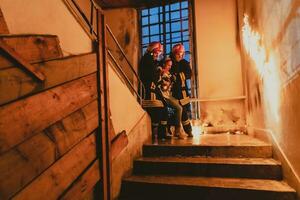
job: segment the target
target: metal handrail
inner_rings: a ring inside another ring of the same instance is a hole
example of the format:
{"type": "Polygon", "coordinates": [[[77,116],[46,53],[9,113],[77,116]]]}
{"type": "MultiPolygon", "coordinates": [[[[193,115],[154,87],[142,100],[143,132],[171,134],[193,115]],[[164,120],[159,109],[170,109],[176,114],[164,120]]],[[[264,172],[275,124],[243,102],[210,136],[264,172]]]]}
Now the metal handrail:
{"type": "MultiPolygon", "coordinates": [[[[81,24],[86,32],[89,36],[93,42],[98,42],[98,33],[94,30],[97,30],[97,27],[94,28],[92,22],[93,12],[91,12],[91,17],[90,21],[78,4],[75,0],[63,0],[74,16],[75,16],[77,21],[81,24]]],[[[94,10],[92,11],[96,10],[96,14],[97,16],[99,12],[102,13],[102,9],[98,6],[97,6],[93,0],[90,0],[91,4],[91,11],[94,10]]]]}
{"type": "Polygon", "coordinates": [[[108,25],[107,23],[106,26],[106,27],[108,31],[117,45],[122,54],[129,65],[129,66],[135,75],[138,79],[139,80],[140,80],[137,73],[136,72],[130,62],[125,53],[123,49],[119,43],[117,39],[112,32],[112,31],[108,25]]]}
{"type": "Polygon", "coordinates": [[[123,49],[117,39],[108,25],[109,24],[106,24],[106,28],[108,31],[108,32],[111,36],[118,47],[121,53],[125,59],[129,66],[131,70],[137,79],[140,86],[139,92],[140,90],[141,98],[143,99],[145,95],[145,88],[142,82],[137,73],[134,69],[132,65],[126,55],[123,49]]]}
{"type": "Polygon", "coordinates": [[[108,54],[111,58],[112,60],[115,64],[118,69],[121,73],[122,76],[124,77],[131,88],[137,96],[139,99],[140,104],[142,100],[142,96],[136,91],[134,86],[132,84],[129,79],[126,75],[126,74],[123,70],[121,66],[119,64],[115,58],[112,54],[110,50],[107,49],[108,54]]]}
{"type": "MultiPolygon", "coordinates": [[[[140,105],[145,95],[145,88],[137,73],[134,69],[131,63],[125,53],[123,49],[117,39],[108,25],[109,24],[105,24],[105,27],[108,32],[113,39],[113,40],[116,44],[122,55],[125,59],[128,65],[130,70],[131,70],[138,82],[138,89],[132,87],[133,85],[122,69],[122,74],[123,72],[122,76],[124,80],[129,84],[126,85],[130,85],[131,89],[133,89],[134,93],[138,95],[140,105]]],[[[99,38],[100,38],[98,34],[95,30],[99,29],[98,28],[94,28],[94,23],[93,25],[94,19],[94,9],[95,9],[98,16],[98,12],[102,12],[101,6],[100,8],[95,1],[96,0],[90,0],[91,4],[91,13],[90,20],[81,9],[77,2],[74,0],[69,0],[74,6],[79,14],[80,14],[81,20],[82,21],[88,26],[89,31],[87,31],[92,40],[97,43],[98,46],[99,42],[99,38]]],[[[109,50],[106,47],[106,50],[110,56],[112,53],[107,51],[109,50]]],[[[116,63],[116,67],[117,65],[119,69],[120,68],[120,64],[116,63]]],[[[114,60],[114,63],[118,61],[114,60]]],[[[95,25],[98,26],[98,24],[95,25]]]]}
{"type": "MultiPolygon", "coordinates": [[[[86,16],[80,8],[78,4],[77,4],[75,0],[71,0],[74,5],[75,6],[77,10],[80,14],[84,20],[85,22],[89,27],[91,31],[91,33],[92,33],[97,36],[97,33],[94,31],[93,26],[92,19],[91,22],[90,22],[86,16]]],[[[93,18],[93,12],[91,12],[91,19],[93,18]]],[[[93,1],[92,4],[93,6],[93,1]]]]}
{"type": "MultiPolygon", "coordinates": [[[[119,69],[118,71],[120,72],[122,70],[122,75],[123,79],[127,82],[127,85],[130,85],[130,89],[132,89],[139,99],[139,103],[141,104],[143,99],[145,95],[145,88],[142,82],[137,73],[134,69],[130,61],[129,60],[120,44],[110,28],[108,24],[105,24],[105,27],[111,37],[116,44],[123,57],[124,57],[129,67],[129,68],[134,75],[136,79],[138,82],[138,88],[136,89],[131,82],[127,76],[124,72],[121,68],[119,63],[115,59],[114,61],[119,69]]],[[[95,13],[102,12],[102,10],[97,4],[94,0],[90,0],[91,4],[91,15],[89,20],[88,17],[87,17],[75,0],[71,0],[69,1],[73,4],[77,11],[80,15],[83,22],[88,26],[89,32],[87,31],[90,36],[94,42],[99,43],[99,36],[97,32],[95,32],[97,28],[95,30],[93,23],[94,8],[97,12],[95,13]]],[[[109,52],[110,56],[111,55],[113,53],[109,52]]],[[[95,25],[98,26],[98,24],[95,25]]],[[[105,50],[108,51],[108,49],[105,50]]]]}

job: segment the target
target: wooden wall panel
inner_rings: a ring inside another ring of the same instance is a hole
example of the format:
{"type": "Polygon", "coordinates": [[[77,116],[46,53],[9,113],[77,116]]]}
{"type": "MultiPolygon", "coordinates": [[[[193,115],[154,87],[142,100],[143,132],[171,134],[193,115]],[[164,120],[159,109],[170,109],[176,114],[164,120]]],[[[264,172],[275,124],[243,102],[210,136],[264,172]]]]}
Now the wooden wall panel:
{"type": "Polygon", "coordinates": [[[0,154],[6,151],[54,123],[87,104],[96,98],[96,74],[92,74],[87,76],[54,88],[30,97],[7,105],[0,108],[0,154]]]}
{"type": "MultiPolygon", "coordinates": [[[[82,199],[87,198],[94,199],[93,191],[96,184],[100,180],[99,159],[96,155],[96,130],[98,126],[98,121],[96,71],[96,54],[92,53],[66,57],[64,59],[59,43],[58,37],[53,35],[26,34],[22,35],[11,35],[0,35],[0,41],[6,44],[15,51],[25,63],[30,63],[42,73],[46,78],[44,82],[39,82],[23,69],[0,48],[0,184],[0,199],[26,199],[30,200],[39,199],[82,199]]],[[[0,21],[3,17],[0,9],[0,21]]]]}
{"type": "Polygon", "coordinates": [[[28,73],[36,78],[40,81],[44,81],[45,80],[45,76],[44,75],[39,69],[32,65],[25,59],[12,48],[4,42],[2,41],[4,40],[0,40],[0,47],[7,56],[12,58],[16,63],[18,67],[19,67],[23,70],[28,72],[28,73]]]}
{"type": "Polygon", "coordinates": [[[96,138],[94,133],[87,138],[81,142],[65,155],[54,164],[46,171],[23,190],[11,199],[20,200],[39,200],[43,199],[52,200],[56,200],[88,166],[92,161],[96,159],[96,138]]]}
{"type": "Polygon", "coordinates": [[[100,179],[99,160],[97,159],[81,177],[77,180],[74,183],[70,189],[59,199],[63,200],[79,200],[83,199],[90,194],[96,184],[100,179]]]}
{"type": "Polygon", "coordinates": [[[92,73],[96,71],[96,54],[85,54],[83,55],[73,56],[41,63],[33,64],[33,66],[39,68],[46,78],[45,82],[41,82],[34,80],[28,73],[21,69],[17,67],[13,67],[6,69],[0,70],[0,105],[4,104],[17,99],[24,96],[32,93],[36,93],[63,83],[92,73]]]}
{"type": "Polygon", "coordinates": [[[7,55],[6,55],[5,51],[0,48],[0,69],[3,69],[8,68],[14,66],[16,66],[16,63],[13,58],[11,58],[7,55]]]}
{"type": "Polygon", "coordinates": [[[52,125],[45,130],[48,136],[56,142],[57,146],[57,151],[58,155],[62,155],[72,148],[79,141],[93,131],[98,127],[97,101],[95,99],[94,101],[81,109],[75,112],[68,117],[52,125]]]}
{"type": "Polygon", "coordinates": [[[20,144],[6,153],[0,156],[0,197],[6,199],[21,189],[46,169],[81,140],[97,128],[98,124],[97,107],[97,102],[95,99],[94,101],[70,115],[47,128],[44,132],[41,132],[20,144]]]}
{"type": "MultiPolygon", "coordinates": [[[[78,145],[82,144],[82,139],[97,128],[98,123],[98,119],[96,95],[96,85],[95,74],[92,74],[51,89],[19,101],[0,107],[0,153],[0,197],[4,199],[10,199],[14,194],[16,199],[39,199],[47,195],[49,191],[55,191],[53,195],[50,199],[57,199],[60,195],[62,199],[81,199],[90,194],[100,178],[99,171],[99,166],[97,161],[91,165],[92,159],[87,162],[81,160],[87,156],[84,150],[77,151],[78,145]],[[64,163],[62,160],[73,151],[77,152],[73,159],[69,158],[64,163]],[[34,192],[42,190],[40,185],[44,185],[47,191],[41,194],[34,194],[34,192]],[[76,176],[72,171],[77,162],[81,170],[74,169],[76,176]],[[89,165],[91,166],[85,171],[83,169],[89,165]],[[13,132],[17,134],[8,134],[13,132]],[[64,181],[67,176],[67,182],[64,181]],[[69,162],[73,167],[68,165],[69,162]]],[[[128,142],[127,134],[124,131],[116,136],[112,128],[110,132],[112,141],[112,145],[111,152],[113,159],[125,148],[128,142]]],[[[94,148],[93,153],[89,152],[91,154],[97,154],[94,148]]]]}
{"type": "MultiPolygon", "coordinates": [[[[0,36],[0,39],[13,49],[26,60],[29,62],[36,62],[50,59],[54,59],[61,58],[63,55],[59,43],[58,37],[53,35],[48,35],[28,34],[22,35],[4,35],[0,36]]],[[[15,63],[8,62],[5,55],[1,54],[0,57],[0,69],[10,67],[15,63]]]]}
{"type": "Polygon", "coordinates": [[[2,12],[1,7],[0,10],[0,34],[8,34],[9,32],[5,19],[2,12]]]}
{"type": "Polygon", "coordinates": [[[56,159],[55,145],[46,135],[42,134],[38,134],[32,138],[27,142],[23,143],[16,148],[0,156],[0,199],[8,199],[15,193],[26,185],[30,181],[39,174],[51,165],[56,159]]]}
{"type": "Polygon", "coordinates": [[[115,137],[112,141],[111,148],[111,152],[112,160],[114,160],[122,151],[128,144],[128,137],[126,133],[126,131],[123,131],[115,137]]]}

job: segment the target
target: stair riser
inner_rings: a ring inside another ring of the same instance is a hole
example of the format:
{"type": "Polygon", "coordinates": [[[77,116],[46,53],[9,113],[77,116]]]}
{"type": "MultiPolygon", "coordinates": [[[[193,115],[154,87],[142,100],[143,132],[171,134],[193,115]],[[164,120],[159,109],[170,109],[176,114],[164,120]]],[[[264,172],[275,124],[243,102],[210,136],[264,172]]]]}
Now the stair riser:
{"type": "Polygon", "coordinates": [[[189,186],[175,185],[157,184],[134,182],[129,182],[125,181],[124,180],[120,199],[177,199],[190,199],[213,200],[218,200],[222,199],[231,200],[240,200],[238,199],[247,200],[295,200],[297,195],[293,192],[281,192],[265,191],[253,190],[239,189],[225,188],[203,187],[189,186]]]}
{"type": "Polygon", "coordinates": [[[281,166],[279,165],[253,165],[221,164],[203,163],[199,164],[195,163],[184,163],[156,162],[134,161],[134,174],[153,175],[157,174],[160,175],[185,175],[194,176],[217,177],[221,177],[244,178],[267,179],[273,179],[280,180],[282,179],[281,166]]]}
{"type": "Polygon", "coordinates": [[[194,156],[227,157],[238,157],[243,158],[241,157],[256,158],[272,158],[272,146],[253,146],[249,147],[241,146],[218,146],[214,147],[208,146],[163,146],[145,145],[143,148],[143,156],[149,157],[170,156],[194,156]]]}

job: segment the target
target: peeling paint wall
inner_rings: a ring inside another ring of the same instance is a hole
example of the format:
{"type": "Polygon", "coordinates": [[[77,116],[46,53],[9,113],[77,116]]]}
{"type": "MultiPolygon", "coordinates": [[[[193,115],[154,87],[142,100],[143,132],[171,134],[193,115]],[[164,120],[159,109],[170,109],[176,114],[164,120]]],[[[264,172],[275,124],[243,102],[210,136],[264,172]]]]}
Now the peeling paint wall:
{"type": "Polygon", "coordinates": [[[243,88],[239,42],[237,15],[237,6],[235,0],[197,0],[195,3],[195,25],[197,48],[197,63],[199,78],[199,86],[201,114],[201,120],[214,126],[227,126],[245,124],[244,105],[243,100],[229,100],[227,99],[243,96],[243,88]],[[231,120],[224,112],[224,110],[229,110],[240,120],[231,120]],[[215,101],[208,101],[212,99],[215,101]]]}
{"type": "MultiPolygon", "coordinates": [[[[290,169],[285,171],[285,175],[293,174],[295,182],[291,184],[300,192],[300,156],[299,152],[300,130],[300,106],[299,102],[300,96],[300,78],[299,74],[300,68],[300,0],[275,0],[253,1],[239,0],[239,6],[240,26],[242,29],[244,13],[249,16],[249,25],[255,32],[261,36],[259,44],[262,51],[266,51],[265,60],[259,64],[256,62],[257,56],[244,52],[244,67],[247,73],[247,88],[249,95],[248,110],[247,114],[251,133],[255,135],[261,132],[268,133],[274,140],[290,169]]],[[[255,52],[257,50],[251,49],[255,52]]]]}
{"type": "MultiPolygon", "coordinates": [[[[244,115],[245,117],[244,109],[242,109],[244,105],[243,101],[238,100],[234,100],[229,103],[230,102],[222,102],[218,101],[214,102],[209,102],[201,103],[201,119],[202,119],[204,123],[209,124],[214,127],[227,126],[229,129],[233,127],[244,127],[245,125],[245,120],[244,115]]],[[[225,130],[226,132],[226,129],[222,129],[225,130]]]]}

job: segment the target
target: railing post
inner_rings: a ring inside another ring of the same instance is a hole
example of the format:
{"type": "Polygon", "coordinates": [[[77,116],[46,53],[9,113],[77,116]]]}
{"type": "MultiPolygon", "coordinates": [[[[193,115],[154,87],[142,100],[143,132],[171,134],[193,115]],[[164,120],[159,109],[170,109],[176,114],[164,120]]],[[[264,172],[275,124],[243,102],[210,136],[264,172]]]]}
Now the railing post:
{"type": "MultiPolygon", "coordinates": [[[[138,88],[133,87],[134,92],[137,96],[137,100],[141,105],[143,97],[141,93],[139,93],[139,90],[143,90],[143,84],[139,77],[138,73],[135,71],[132,65],[126,55],[120,44],[110,28],[107,24],[105,26],[107,30],[108,34],[109,35],[110,35],[112,39],[115,43],[128,64],[129,68],[133,73],[136,78],[137,78],[138,82],[138,88]]],[[[125,78],[128,83],[130,86],[135,85],[133,80],[133,84],[132,81],[128,80],[127,76],[125,73],[126,78],[125,78]]],[[[121,70],[122,72],[122,68],[118,67],[120,71],[121,70]]],[[[116,61],[114,61],[117,65],[118,65],[116,61]]],[[[112,55],[111,57],[113,57],[112,55]]]]}
{"type": "Polygon", "coordinates": [[[90,13],[91,11],[90,22],[91,26],[90,27],[90,32],[92,35],[94,30],[93,29],[93,24],[94,20],[93,22],[94,16],[94,6],[92,1],[90,2],[91,4],[91,8],[90,13]]]}
{"type": "Polygon", "coordinates": [[[98,157],[100,162],[101,186],[101,199],[106,200],[111,200],[111,166],[110,143],[109,132],[110,128],[109,117],[109,111],[108,78],[107,51],[106,50],[106,30],[105,23],[106,25],[104,14],[100,12],[97,12],[97,24],[101,23],[101,26],[97,25],[98,40],[97,57],[97,78],[98,100],[98,113],[99,125],[97,135],[97,143],[98,141],[97,149],[98,157]]]}

